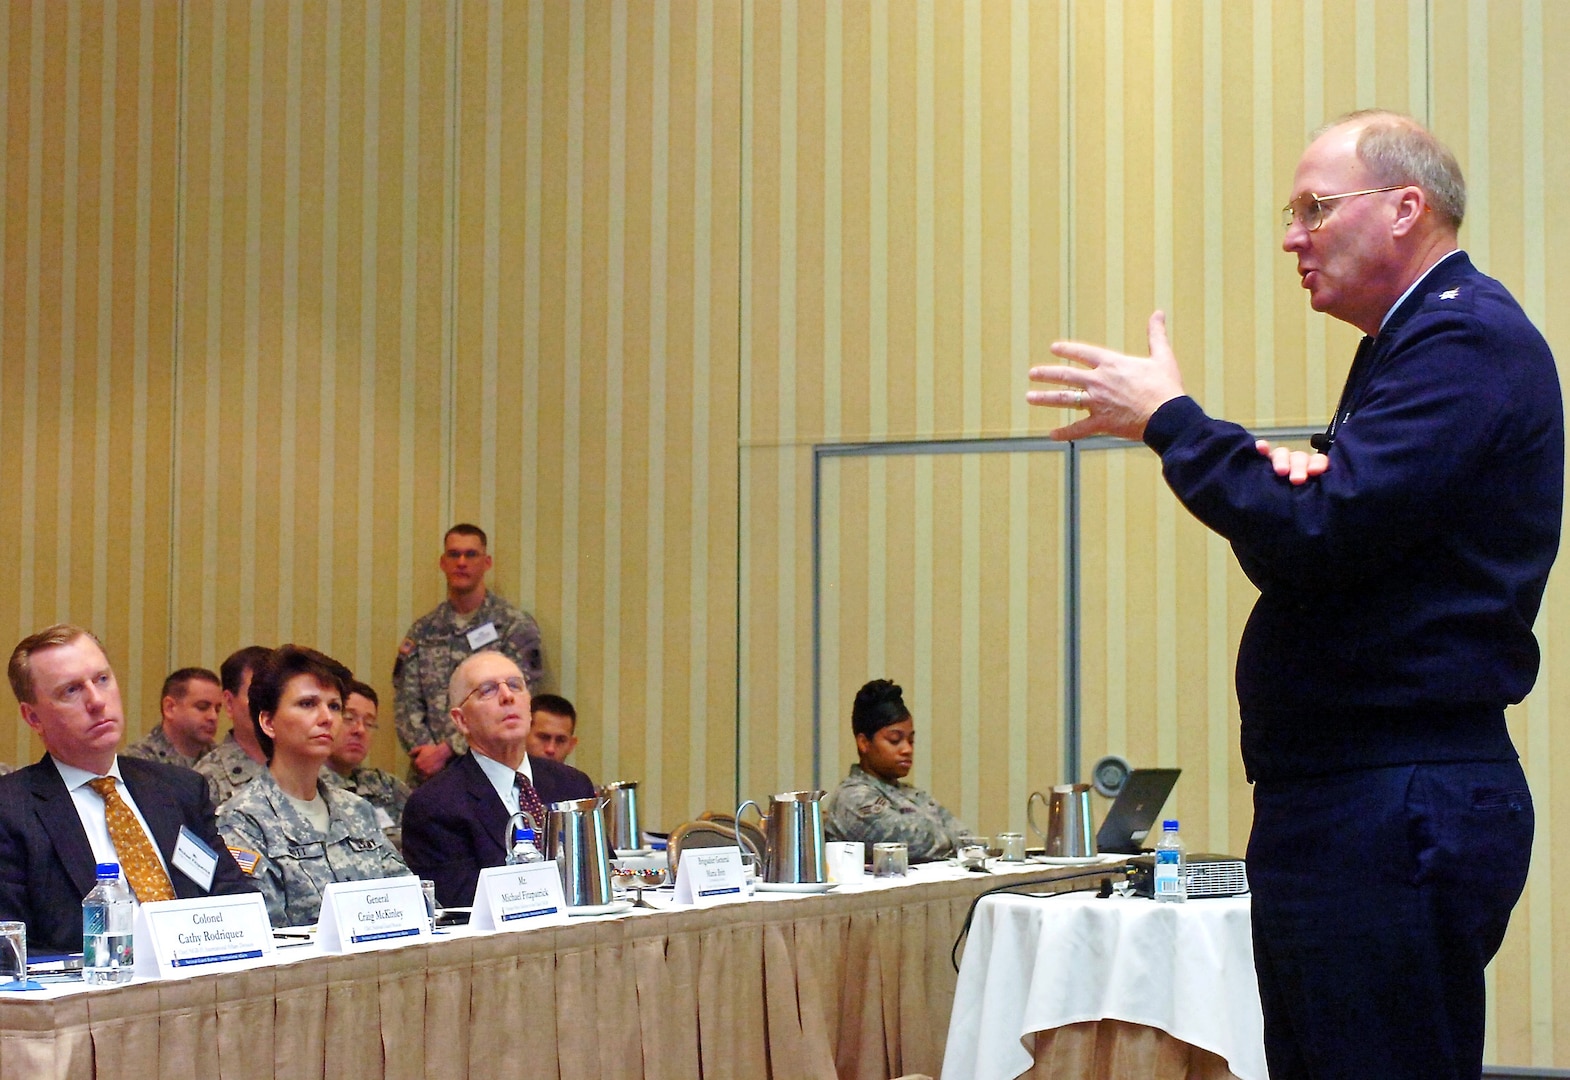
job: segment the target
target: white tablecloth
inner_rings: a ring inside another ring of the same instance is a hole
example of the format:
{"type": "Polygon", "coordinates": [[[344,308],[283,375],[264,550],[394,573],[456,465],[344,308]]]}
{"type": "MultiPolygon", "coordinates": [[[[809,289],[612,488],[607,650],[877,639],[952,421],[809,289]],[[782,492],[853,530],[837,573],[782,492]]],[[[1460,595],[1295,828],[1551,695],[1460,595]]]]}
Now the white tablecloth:
{"type": "Polygon", "coordinates": [[[1267,1080],[1262,1039],[1262,1020],[1252,956],[1248,899],[1208,899],[1166,905],[1139,898],[1099,898],[1087,892],[1044,898],[1013,895],[988,896],[978,904],[960,970],[944,1058],[943,1080],[1001,1080],[1018,1076],[1033,1067],[1034,1033],[1088,1020],[1115,1019],[1161,1029],[1176,1038],[1219,1055],[1240,1080],[1267,1080]]]}

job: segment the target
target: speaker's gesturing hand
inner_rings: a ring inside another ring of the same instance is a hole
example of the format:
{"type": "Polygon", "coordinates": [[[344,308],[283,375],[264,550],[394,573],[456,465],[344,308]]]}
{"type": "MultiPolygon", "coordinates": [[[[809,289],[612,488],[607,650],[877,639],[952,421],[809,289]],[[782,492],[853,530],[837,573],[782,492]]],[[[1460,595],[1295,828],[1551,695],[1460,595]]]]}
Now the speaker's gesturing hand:
{"type": "Polygon", "coordinates": [[[1077,342],[1055,342],[1050,348],[1053,355],[1085,366],[1042,365],[1030,368],[1029,378],[1032,382],[1054,384],[1068,389],[1027,391],[1026,398],[1031,405],[1087,410],[1085,416],[1050,433],[1054,439],[1071,440],[1097,435],[1111,435],[1133,440],[1141,439],[1149,418],[1163,403],[1184,394],[1179,368],[1167,339],[1164,312],[1153,312],[1148,323],[1149,357],[1122,354],[1103,347],[1077,342]]]}

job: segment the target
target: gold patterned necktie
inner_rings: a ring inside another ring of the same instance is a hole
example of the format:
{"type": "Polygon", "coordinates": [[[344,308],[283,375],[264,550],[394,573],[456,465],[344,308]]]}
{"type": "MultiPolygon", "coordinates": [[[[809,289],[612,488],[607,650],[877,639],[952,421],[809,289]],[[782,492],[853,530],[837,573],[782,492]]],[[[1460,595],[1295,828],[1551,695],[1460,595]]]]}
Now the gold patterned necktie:
{"type": "Polygon", "coordinates": [[[122,873],[141,903],[175,899],[175,894],[171,882],[147,834],[134,813],[116,790],[116,780],[112,777],[101,777],[87,782],[89,786],[103,798],[109,835],[120,860],[122,873]]]}

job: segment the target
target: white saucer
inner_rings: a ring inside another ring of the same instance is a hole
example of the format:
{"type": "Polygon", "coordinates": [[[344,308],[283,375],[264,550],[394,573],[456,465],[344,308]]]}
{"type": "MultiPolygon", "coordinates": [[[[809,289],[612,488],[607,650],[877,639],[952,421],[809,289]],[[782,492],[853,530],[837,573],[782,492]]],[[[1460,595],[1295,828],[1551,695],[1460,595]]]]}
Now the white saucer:
{"type": "Polygon", "coordinates": [[[616,856],[619,858],[633,858],[653,856],[656,852],[656,849],[649,847],[638,847],[640,848],[622,849],[616,849],[616,856]]]}
{"type": "Polygon", "coordinates": [[[1076,857],[1064,856],[1051,856],[1041,855],[1032,857],[1034,861],[1048,865],[1069,866],[1088,866],[1100,864],[1108,861],[1107,856],[1103,855],[1096,855],[1076,857]]]}
{"type": "Polygon", "coordinates": [[[837,888],[837,883],[826,882],[822,883],[778,883],[759,881],[756,885],[757,892],[798,893],[806,894],[817,893],[824,893],[837,888]]]}
{"type": "Polygon", "coordinates": [[[632,909],[634,905],[632,901],[626,900],[618,900],[607,904],[599,905],[569,906],[565,909],[567,914],[574,917],[585,916],[597,916],[621,913],[632,909]]]}

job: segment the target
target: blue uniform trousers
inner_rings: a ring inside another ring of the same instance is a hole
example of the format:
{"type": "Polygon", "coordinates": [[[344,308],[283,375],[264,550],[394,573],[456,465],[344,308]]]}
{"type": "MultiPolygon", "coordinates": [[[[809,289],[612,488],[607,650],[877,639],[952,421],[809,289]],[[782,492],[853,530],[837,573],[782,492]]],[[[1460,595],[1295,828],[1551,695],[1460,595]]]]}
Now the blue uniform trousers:
{"type": "Polygon", "coordinates": [[[1530,793],[1518,761],[1420,764],[1364,769],[1326,776],[1255,783],[1255,817],[1247,854],[1252,903],[1255,960],[1264,1015],[1266,1054],[1272,1080],[1444,1080],[1480,1077],[1483,1047],[1485,966],[1498,949],[1527,875],[1534,824],[1530,793]]]}

